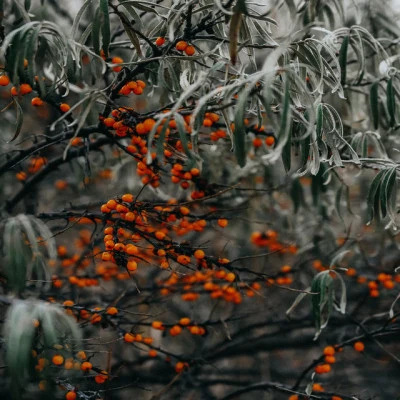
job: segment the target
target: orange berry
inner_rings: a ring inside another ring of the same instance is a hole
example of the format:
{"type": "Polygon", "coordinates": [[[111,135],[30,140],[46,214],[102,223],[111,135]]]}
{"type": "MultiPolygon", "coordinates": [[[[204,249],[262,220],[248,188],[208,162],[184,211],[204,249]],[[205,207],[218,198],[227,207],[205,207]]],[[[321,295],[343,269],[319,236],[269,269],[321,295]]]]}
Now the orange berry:
{"type": "Polygon", "coordinates": [[[188,47],[188,43],[184,41],[178,41],[176,44],[175,48],[179,51],[183,51],[188,47]]]}
{"type": "Polygon", "coordinates": [[[335,357],[333,356],[325,356],[325,362],[329,364],[334,364],[336,361],[335,357]]]}
{"type": "Polygon", "coordinates": [[[64,357],[61,355],[57,354],[52,357],[52,363],[55,365],[59,366],[63,364],[64,362],[64,357]]]}
{"type": "Polygon", "coordinates": [[[8,76],[6,75],[1,75],[0,78],[0,86],[7,86],[10,82],[10,80],[8,76]]]}
{"type": "Polygon", "coordinates": [[[359,341],[355,342],[353,346],[356,351],[359,352],[363,352],[365,348],[365,346],[363,342],[359,341]]]}
{"type": "Polygon", "coordinates": [[[203,250],[199,249],[194,252],[194,257],[197,259],[203,259],[205,256],[205,254],[203,250]]]}
{"type": "Polygon", "coordinates": [[[103,120],[103,124],[108,127],[112,127],[113,126],[115,122],[114,118],[106,118],[103,120]]]}
{"type": "Polygon", "coordinates": [[[96,375],[95,378],[95,382],[99,384],[103,384],[108,378],[107,373],[106,371],[101,371],[101,374],[96,375]]]}
{"type": "Polygon", "coordinates": [[[164,330],[165,328],[162,322],[160,321],[153,321],[152,323],[152,327],[155,329],[160,330],[164,330]]]}
{"type": "Polygon", "coordinates": [[[196,51],[194,47],[195,46],[189,45],[185,48],[184,52],[185,50],[186,55],[191,56],[193,56],[194,55],[196,51]]]}
{"type": "Polygon", "coordinates": [[[141,80],[137,80],[136,82],[138,86],[142,88],[143,90],[146,86],[146,83],[145,82],[141,80]]]}
{"type": "Polygon", "coordinates": [[[76,400],[77,396],[77,394],[73,391],[68,391],[65,396],[66,400],[76,400]]]}
{"type": "Polygon", "coordinates": [[[82,371],[87,372],[91,370],[93,366],[92,365],[90,362],[86,361],[82,363],[80,368],[82,371]]]}
{"type": "Polygon", "coordinates": [[[43,100],[38,97],[33,97],[35,98],[32,98],[31,102],[32,106],[34,106],[38,107],[43,105],[44,104],[43,100]]]}
{"type": "Polygon", "coordinates": [[[275,140],[273,136],[268,136],[265,140],[266,145],[268,146],[272,146],[275,142],[275,140]]]}
{"type": "Polygon", "coordinates": [[[135,338],[134,334],[130,333],[125,333],[124,337],[124,341],[128,343],[131,343],[135,341],[135,338]]]}
{"type": "Polygon", "coordinates": [[[140,135],[144,135],[144,134],[148,133],[148,131],[143,123],[138,123],[136,126],[136,133],[140,135]]]}
{"type": "Polygon", "coordinates": [[[153,358],[157,356],[157,351],[153,349],[150,349],[148,353],[149,357],[153,357],[153,358]]]}
{"type": "Polygon", "coordinates": [[[185,326],[189,325],[191,322],[190,318],[186,317],[184,317],[180,319],[179,322],[180,325],[185,326]]]}
{"type": "Polygon", "coordinates": [[[133,88],[133,93],[136,95],[141,95],[143,92],[143,88],[141,86],[137,86],[134,90],[133,88]]]}
{"type": "Polygon", "coordinates": [[[155,42],[156,45],[160,47],[160,46],[164,45],[166,41],[164,37],[158,37],[155,42]]]}
{"type": "Polygon", "coordinates": [[[109,307],[106,309],[106,313],[109,315],[114,315],[118,314],[118,309],[115,307],[109,307]]]}
{"type": "Polygon", "coordinates": [[[173,325],[175,326],[171,327],[169,331],[171,336],[175,336],[179,335],[182,331],[182,330],[181,326],[177,325],[173,325]]]}
{"type": "Polygon", "coordinates": [[[31,93],[33,89],[32,88],[29,84],[24,83],[20,85],[20,94],[23,95],[31,93]]]}
{"type": "Polygon", "coordinates": [[[18,95],[18,91],[16,87],[14,85],[11,89],[11,94],[12,96],[16,96],[18,95]]]}
{"type": "Polygon", "coordinates": [[[64,103],[60,104],[60,108],[59,106],[61,112],[65,113],[69,111],[70,110],[70,106],[66,103],[64,103]]]}
{"type": "Polygon", "coordinates": [[[154,119],[149,118],[147,119],[143,122],[143,124],[145,129],[149,132],[151,131],[155,124],[156,123],[154,119]]]}
{"type": "Polygon", "coordinates": [[[226,219],[218,219],[217,224],[221,227],[223,228],[227,226],[228,224],[228,220],[226,219]]]}
{"type": "MultiPolygon", "coordinates": [[[[118,64],[123,63],[124,60],[122,58],[118,57],[113,57],[112,60],[111,60],[113,64],[118,64]]],[[[120,72],[122,70],[122,66],[115,66],[112,68],[114,72],[120,72]]]]}
{"type": "Polygon", "coordinates": [[[335,353],[335,348],[332,346],[328,346],[324,348],[323,353],[326,356],[333,356],[335,353]]]}
{"type": "Polygon", "coordinates": [[[128,262],[126,267],[128,271],[133,272],[137,270],[137,262],[134,261],[130,261],[128,262]]]}

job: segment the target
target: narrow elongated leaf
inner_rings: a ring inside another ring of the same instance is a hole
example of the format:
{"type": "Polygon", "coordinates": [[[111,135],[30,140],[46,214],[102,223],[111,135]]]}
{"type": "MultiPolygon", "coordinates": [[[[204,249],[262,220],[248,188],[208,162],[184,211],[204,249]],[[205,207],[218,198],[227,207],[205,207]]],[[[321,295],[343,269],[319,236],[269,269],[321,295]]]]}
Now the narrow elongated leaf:
{"type": "Polygon", "coordinates": [[[375,210],[375,206],[378,190],[381,183],[381,180],[386,172],[388,171],[384,170],[381,170],[375,177],[372,182],[370,186],[367,200],[368,214],[367,220],[367,224],[370,224],[374,217],[375,210]]]}
{"type": "Polygon", "coordinates": [[[316,339],[324,328],[327,326],[331,313],[333,304],[334,296],[333,280],[330,275],[330,271],[322,271],[314,277],[311,287],[311,291],[316,294],[312,296],[313,315],[316,328],[317,331],[314,339],[316,339]]]}
{"type": "Polygon", "coordinates": [[[242,21],[242,15],[240,11],[236,11],[232,17],[231,16],[231,20],[229,30],[229,48],[230,58],[233,65],[235,65],[237,60],[239,35],[241,25],[242,21]]]}
{"type": "Polygon", "coordinates": [[[110,36],[110,22],[108,6],[108,1],[106,0],[100,0],[100,9],[103,15],[102,21],[102,25],[101,29],[102,33],[102,49],[104,52],[106,57],[110,56],[109,55],[110,36]]]}
{"type": "Polygon", "coordinates": [[[23,112],[22,108],[19,103],[14,96],[13,98],[12,96],[12,100],[16,107],[16,113],[17,111],[16,118],[16,124],[15,131],[13,137],[7,142],[9,143],[15,140],[19,135],[20,134],[23,123],[23,112]]]}
{"type": "Polygon", "coordinates": [[[390,119],[389,123],[391,127],[394,127],[396,123],[396,118],[395,113],[396,115],[396,110],[395,93],[393,87],[393,82],[392,78],[390,78],[387,84],[387,93],[386,91],[387,99],[387,106],[390,119]]]}
{"type": "Polygon", "coordinates": [[[349,41],[349,37],[348,35],[343,38],[343,40],[339,53],[339,60],[341,75],[341,83],[343,86],[346,82],[347,68],[347,57],[349,41]]]}
{"type": "Polygon", "coordinates": [[[235,127],[233,135],[234,137],[234,152],[238,161],[239,166],[242,167],[246,164],[246,149],[245,145],[246,129],[244,123],[244,119],[246,107],[248,100],[250,89],[245,89],[240,93],[236,108],[235,121],[235,127]]]}
{"type": "Polygon", "coordinates": [[[370,94],[370,105],[372,117],[373,125],[375,130],[378,129],[379,125],[379,103],[378,105],[379,100],[378,96],[379,82],[376,82],[371,85],[370,94]]]}

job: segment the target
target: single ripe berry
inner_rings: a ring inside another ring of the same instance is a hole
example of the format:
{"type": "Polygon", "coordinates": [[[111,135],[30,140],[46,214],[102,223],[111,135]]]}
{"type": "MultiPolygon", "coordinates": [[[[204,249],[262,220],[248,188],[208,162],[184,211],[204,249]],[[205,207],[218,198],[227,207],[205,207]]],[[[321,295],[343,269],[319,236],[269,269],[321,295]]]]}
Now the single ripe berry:
{"type": "Polygon", "coordinates": [[[189,45],[185,48],[184,52],[185,50],[186,55],[191,56],[193,56],[195,54],[195,50],[194,46],[190,45],[189,45]]]}
{"type": "Polygon", "coordinates": [[[0,78],[0,86],[7,86],[10,82],[10,81],[9,77],[5,75],[1,75],[0,78]]]}
{"type": "Polygon", "coordinates": [[[164,45],[166,40],[165,39],[164,37],[158,37],[155,42],[156,45],[160,47],[160,46],[164,45]]]}
{"type": "Polygon", "coordinates": [[[178,51],[186,51],[184,50],[188,47],[188,43],[184,41],[178,41],[175,46],[178,51]]]}

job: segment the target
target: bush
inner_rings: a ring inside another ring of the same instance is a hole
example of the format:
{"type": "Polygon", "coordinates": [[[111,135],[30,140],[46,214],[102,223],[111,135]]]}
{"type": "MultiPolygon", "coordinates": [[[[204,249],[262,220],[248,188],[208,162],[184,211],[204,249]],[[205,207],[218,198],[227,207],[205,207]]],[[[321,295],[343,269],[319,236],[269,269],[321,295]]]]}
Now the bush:
{"type": "Polygon", "coordinates": [[[400,95],[399,24],[388,2],[353,1],[351,5],[339,0],[253,2],[242,0],[109,1],[85,0],[73,20],[62,1],[15,1],[1,2],[1,94],[3,150],[0,162],[2,259],[0,300],[3,306],[1,390],[7,398],[90,399],[252,399],[267,393],[275,399],[395,399],[399,350],[398,293],[400,283],[397,194],[399,112],[396,105],[400,95]]]}

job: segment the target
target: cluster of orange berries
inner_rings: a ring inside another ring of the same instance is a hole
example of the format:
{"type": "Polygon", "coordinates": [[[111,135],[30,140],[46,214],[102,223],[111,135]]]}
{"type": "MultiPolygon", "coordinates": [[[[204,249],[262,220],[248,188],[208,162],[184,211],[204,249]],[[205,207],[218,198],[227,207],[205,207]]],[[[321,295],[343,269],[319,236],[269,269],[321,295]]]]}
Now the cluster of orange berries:
{"type": "Polygon", "coordinates": [[[185,41],[182,40],[177,42],[175,47],[177,51],[186,52],[184,53],[188,56],[192,56],[194,55],[196,51],[194,46],[190,45],[185,41]]]}
{"type": "MultiPolygon", "coordinates": [[[[177,324],[172,325],[169,329],[169,334],[172,336],[176,336],[180,335],[185,328],[193,335],[197,335],[201,336],[206,334],[206,329],[200,325],[192,324],[191,318],[186,317],[182,317],[177,324]]],[[[157,330],[166,331],[166,326],[160,321],[157,320],[152,322],[152,328],[157,330]]]]}
{"type": "Polygon", "coordinates": [[[267,248],[272,252],[288,253],[293,254],[297,254],[297,246],[293,245],[294,244],[288,245],[284,244],[278,240],[278,233],[273,230],[268,230],[265,232],[261,232],[257,231],[252,233],[251,238],[251,242],[258,247],[267,248]]]}
{"type": "Polygon", "coordinates": [[[133,93],[136,95],[141,95],[143,92],[146,86],[145,82],[141,80],[137,80],[135,81],[130,81],[121,88],[119,92],[120,95],[125,95],[125,96],[130,94],[133,93]]]}
{"type": "MultiPolygon", "coordinates": [[[[236,304],[240,304],[242,301],[242,293],[235,287],[231,285],[236,279],[236,275],[232,272],[227,272],[222,269],[210,270],[212,269],[203,272],[198,271],[181,276],[173,272],[167,279],[158,281],[158,285],[161,287],[160,292],[163,295],[168,295],[177,292],[181,292],[181,300],[190,302],[198,300],[202,291],[209,294],[212,299],[221,299],[236,304]],[[195,292],[193,286],[198,286],[195,292]],[[221,283],[225,281],[227,283],[221,283]]],[[[221,264],[225,264],[229,263],[229,260],[225,259],[220,259],[217,261],[221,264]]],[[[256,283],[254,288],[259,288],[256,283]]]]}
{"type": "Polygon", "coordinates": [[[34,156],[29,162],[28,169],[28,173],[24,171],[20,171],[16,173],[16,179],[22,182],[24,181],[28,178],[28,174],[33,174],[37,172],[43,168],[47,163],[48,162],[46,157],[38,156],[34,156]]]}
{"type": "MultiPolygon", "coordinates": [[[[181,164],[178,163],[174,164],[171,170],[171,181],[175,184],[181,183],[180,184],[180,185],[183,189],[187,189],[190,185],[190,181],[197,179],[198,176],[199,178],[200,173],[200,169],[194,168],[190,169],[190,171],[186,171],[184,170],[184,166],[181,164]]],[[[204,191],[203,193],[199,193],[197,198],[201,198],[205,196],[204,191]]]]}
{"type": "MultiPolygon", "coordinates": [[[[354,267],[350,267],[346,270],[345,274],[350,277],[356,279],[358,284],[367,284],[369,291],[369,296],[374,298],[379,297],[380,293],[379,288],[380,284],[384,288],[388,290],[394,289],[396,282],[400,284],[400,274],[393,275],[385,273],[379,273],[376,278],[377,279],[369,280],[364,276],[358,275],[357,271],[354,267]]],[[[325,267],[320,260],[313,260],[313,267],[318,271],[323,271],[329,269],[329,267],[325,267]]]]}

